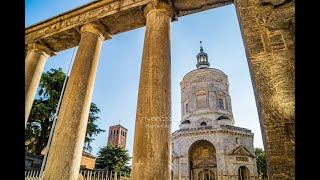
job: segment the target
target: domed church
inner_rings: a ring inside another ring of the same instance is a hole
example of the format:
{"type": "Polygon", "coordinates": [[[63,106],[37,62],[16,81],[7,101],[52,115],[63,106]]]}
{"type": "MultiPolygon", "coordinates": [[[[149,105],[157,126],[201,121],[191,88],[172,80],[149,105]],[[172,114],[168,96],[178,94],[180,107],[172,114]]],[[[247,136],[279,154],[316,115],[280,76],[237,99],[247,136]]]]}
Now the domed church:
{"type": "Polygon", "coordinates": [[[254,134],[248,129],[234,126],[234,120],[232,111],[231,100],[229,93],[229,87],[228,76],[221,70],[214,68],[210,68],[210,64],[208,60],[208,54],[204,52],[201,44],[199,53],[197,56],[197,61],[196,68],[185,75],[180,83],[181,89],[181,122],[178,130],[172,133],[172,178],[175,180],[209,180],[226,179],[230,178],[242,180],[253,179],[258,176],[253,143],[254,134]]]}

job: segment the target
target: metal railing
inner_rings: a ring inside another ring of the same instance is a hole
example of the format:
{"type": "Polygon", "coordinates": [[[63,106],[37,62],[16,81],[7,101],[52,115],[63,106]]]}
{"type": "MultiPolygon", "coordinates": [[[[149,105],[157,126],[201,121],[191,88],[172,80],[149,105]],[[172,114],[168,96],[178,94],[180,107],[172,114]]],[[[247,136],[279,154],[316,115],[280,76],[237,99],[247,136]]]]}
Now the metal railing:
{"type": "MultiPolygon", "coordinates": [[[[97,169],[99,170],[80,170],[79,177],[78,175],[78,180],[130,180],[130,174],[123,172],[110,171],[102,169],[97,169]]],[[[42,180],[42,176],[40,176],[40,171],[28,170],[26,171],[25,172],[25,180],[42,180]]]]}
{"type": "Polygon", "coordinates": [[[96,170],[81,170],[79,175],[78,180],[130,180],[130,174],[129,174],[125,172],[121,172],[111,171],[100,169],[96,170]]]}
{"type": "Polygon", "coordinates": [[[42,176],[40,176],[40,170],[38,171],[32,170],[28,170],[26,171],[25,172],[25,180],[42,180],[42,176]]]}

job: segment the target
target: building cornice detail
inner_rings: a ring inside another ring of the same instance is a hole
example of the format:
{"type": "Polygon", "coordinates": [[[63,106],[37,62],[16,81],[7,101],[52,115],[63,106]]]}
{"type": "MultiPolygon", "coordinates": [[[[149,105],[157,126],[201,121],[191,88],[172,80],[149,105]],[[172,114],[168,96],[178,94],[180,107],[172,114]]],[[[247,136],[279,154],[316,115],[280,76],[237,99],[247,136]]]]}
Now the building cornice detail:
{"type": "Polygon", "coordinates": [[[246,136],[253,137],[254,134],[250,132],[243,132],[238,130],[234,130],[222,128],[219,128],[205,129],[205,127],[201,128],[198,128],[182,129],[176,131],[172,133],[172,139],[176,139],[180,137],[184,137],[198,135],[208,134],[223,133],[229,133],[235,135],[241,135],[246,136]]]}

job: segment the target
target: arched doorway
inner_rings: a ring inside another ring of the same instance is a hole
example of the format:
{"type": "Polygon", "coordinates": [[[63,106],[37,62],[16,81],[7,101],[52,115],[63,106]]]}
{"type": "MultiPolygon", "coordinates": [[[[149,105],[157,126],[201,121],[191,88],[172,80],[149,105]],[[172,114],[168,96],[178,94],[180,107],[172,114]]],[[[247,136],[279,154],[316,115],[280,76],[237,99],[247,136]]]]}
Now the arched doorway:
{"type": "Polygon", "coordinates": [[[250,173],[248,168],[244,166],[240,166],[238,170],[238,180],[249,180],[250,176],[250,173]]]}
{"type": "Polygon", "coordinates": [[[216,155],[216,151],[214,146],[208,141],[204,140],[201,140],[196,142],[190,147],[189,152],[190,172],[189,170],[190,179],[193,180],[216,180],[216,176],[215,174],[217,166],[216,155]]]}

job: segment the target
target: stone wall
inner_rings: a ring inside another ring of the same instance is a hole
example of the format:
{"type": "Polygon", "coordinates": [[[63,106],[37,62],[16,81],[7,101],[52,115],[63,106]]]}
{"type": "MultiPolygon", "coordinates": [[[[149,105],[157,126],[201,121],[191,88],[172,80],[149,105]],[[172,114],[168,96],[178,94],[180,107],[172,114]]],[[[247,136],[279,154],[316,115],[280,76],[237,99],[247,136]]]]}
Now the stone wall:
{"type": "Polygon", "coordinates": [[[90,154],[83,152],[81,160],[81,165],[84,165],[86,169],[93,169],[95,166],[96,157],[91,155],[92,154],[90,154]]]}
{"type": "Polygon", "coordinates": [[[233,117],[231,105],[231,98],[229,94],[229,89],[228,78],[226,74],[219,70],[214,68],[206,68],[202,69],[196,69],[186,74],[180,84],[181,86],[181,113],[182,121],[188,120],[191,122],[189,127],[198,127],[201,122],[196,121],[203,119],[207,119],[206,123],[213,126],[219,123],[216,120],[221,116],[226,116],[231,120],[226,124],[233,125],[233,117]],[[199,107],[199,97],[203,97],[204,100],[206,100],[205,107],[199,107]],[[218,107],[218,100],[223,98],[224,108],[222,109],[218,107]],[[187,113],[186,106],[188,104],[188,111],[187,113]]]}
{"type": "Polygon", "coordinates": [[[173,161],[172,168],[174,177],[178,177],[178,162],[177,157],[179,160],[179,166],[181,178],[185,177],[189,177],[189,171],[190,167],[189,160],[189,154],[190,148],[195,142],[203,140],[209,141],[214,147],[216,151],[217,165],[217,172],[219,176],[221,172],[225,175],[234,175],[234,171],[237,175],[237,171],[240,166],[245,166],[250,170],[250,175],[254,174],[256,176],[258,175],[256,165],[256,161],[255,157],[251,155],[254,155],[253,138],[253,134],[250,130],[243,128],[236,128],[232,129],[225,127],[220,128],[197,130],[191,130],[177,131],[173,133],[173,141],[172,139],[173,147],[173,161]],[[240,153],[241,157],[244,157],[245,161],[242,161],[236,158],[239,157],[236,153],[230,153],[234,150],[241,147],[243,147],[249,151],[250,155],[244,155],[240,153]]]}
{"type": "Polygon", "coordinates": [[[244,44],[246,48],[246,52],[257,104],[262,134],[267,157],[269,179],[295,179],[295,88],[295,0],[235,0],[234,2],[237,11],[244,44]]]}
{"type": "MultiPolygon", "coordinates": [[[[45,148],[42,152],[44,154],[38,155],[34,155],[27,153],[25,155],[25,170],[36,170],[40,171],[45,152],[45,148]]],[[[82,154],[81,161],[81,165],[85,165],[87,169],[92,169],[95,167],[95,163],[96,157],[90,154],[83,152],[82,154]]]]}

